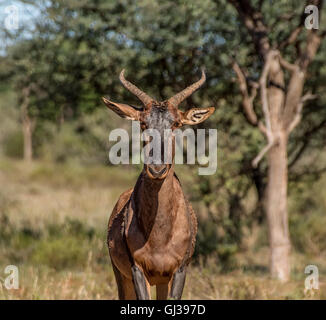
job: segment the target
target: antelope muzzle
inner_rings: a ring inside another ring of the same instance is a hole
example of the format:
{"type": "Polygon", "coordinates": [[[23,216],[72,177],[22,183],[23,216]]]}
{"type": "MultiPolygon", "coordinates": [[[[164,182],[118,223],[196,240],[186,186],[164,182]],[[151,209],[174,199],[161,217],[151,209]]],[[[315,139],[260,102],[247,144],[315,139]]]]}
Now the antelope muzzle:
{"type": "Polygon", "coordinates": [[[164,179],[168,173],[169,169],[169,165],[167,164],[159,164],[161,165],[154,164],[150,164],[152,165],[147,165],[147,169],[146,171],[148,176],[152,179],[164,179]]]}

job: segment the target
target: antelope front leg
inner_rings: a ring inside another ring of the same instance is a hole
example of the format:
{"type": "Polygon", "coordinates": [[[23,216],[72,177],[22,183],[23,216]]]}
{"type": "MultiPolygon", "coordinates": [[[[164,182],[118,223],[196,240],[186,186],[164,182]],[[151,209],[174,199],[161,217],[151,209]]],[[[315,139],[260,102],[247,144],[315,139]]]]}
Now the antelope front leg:
{"type": "Polygon", "coordinates": [[[150,299],[149,295],[149,291],[148,284],[146,280],[143,272],[135,265],[132,268],[132,276],[136,294],[137,298],[137,300],[148,300],[150,299]]]}
{"type": "Polygon", "coordinates": [[[176,272],[173,277],[171,290],[170,295],[171,298],[174,299],[180,300],[183,292],[185,282],[186,274],[186,267],[180,267],[176,272]]]}

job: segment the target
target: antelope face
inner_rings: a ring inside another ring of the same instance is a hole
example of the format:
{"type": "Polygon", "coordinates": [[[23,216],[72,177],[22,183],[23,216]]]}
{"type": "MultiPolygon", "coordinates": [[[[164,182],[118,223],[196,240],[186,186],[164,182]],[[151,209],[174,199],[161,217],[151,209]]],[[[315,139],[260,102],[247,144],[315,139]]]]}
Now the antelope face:
{"type": "Polygon", "coordinates": [[[175,109],[171,108],[164,102],[160,103],[154,102],[151,107],[144,111],[140,115],[140,123],[141,127],[144,132],[145,144],[145,169],[148,176],[153,179],[164,179],[168,173],[171,167],[172,161],[174,157],[174,138],[172,132],[174,130],[182,125],[180,116],[175,109]]]}
{"type": "Polygon", "coordinates": [[[209,117],[214,111],[215,107],[203,108],[192,108],[185,112],[179,111],[178,105],[188,97],[205,82],[205,74],[203,70],[201,79],[166,101],[160,102],[156,101],[125,79],[123,70],[120,75],[120,80],[125,88],[137,96],[143,102],[143,108],[138,108],[133,106],[120,103],[116,103],[105,98],[103,100],[107,107],[122,117],[127,119],[139,121],[144,132],[145,136],[145,170],[150,179],[164,179],[168,174],[172,166],[172,161],[174,157],[174,147],[175,141],[172,132],[177,128],[179,128],[185,124],[194,125],[201,123],[209,117]]]}

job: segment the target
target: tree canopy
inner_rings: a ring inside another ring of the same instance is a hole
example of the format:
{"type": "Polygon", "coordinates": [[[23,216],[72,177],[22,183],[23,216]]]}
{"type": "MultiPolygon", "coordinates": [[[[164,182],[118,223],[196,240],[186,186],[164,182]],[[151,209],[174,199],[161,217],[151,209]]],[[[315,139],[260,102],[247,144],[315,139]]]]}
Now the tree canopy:
{"type": "MultiPolygon", "coordinates": [[[[193,199],[200,201],[210,216],[227,234],[216,235],[225,246],[219,244],[222,255],[241,243],[241,225],[264,221],[261,203],[266,183],[266,162],[262,161],[256,169],[251,166],[251,162],[264,144],[264,138],[259,131],[247,124],[247,117],[241,105],[242,99],[232,64],[234,58],[251,76],[253,81],[257,81],[264,62],[255,55],[255,47],[250,36],[237,15],[235,8],[227,0],[168,0],[158,1],[142,0],[138,1],[74,0],[68,2],[63,0],[21,0],[20,3],[36,7],[38,15],[15,32],[2,29],[1,35],[8,40],[4,55],[0,58],[0,80],[17,92],[17,108],[24,100],[23,90],[30,87],[29,115],[36,120],[36,128],[41,127],[45,121],[60,124],[78,119],[85,114],[91,114],[103,107],[100,97],[108,94],[114,101],[138,103],[119,83],[118,76],[122,68],[126,69],[126,76],[151,95],[164,100],[198,79],[200,67],[204,65],[207,75],[207,81],[204,87],[180,106],[185,109],[195,106],[217,106],[217,111],[205,126],[217,128],[219,133],[218,172],[213,176],[199,176],[193,188],[193,199]],[[242,201],[253,186],[256,193],[256,205],[246,209],[242,201]]],[[[326,101],[325,87],[326,71],[325,41],[323,41],[316,57],[309,68],[304,90],[318,96],[303,109],[302,121],[292,135],[288,145],[289,159],[289,180],[298,182],[319,176],[325,169],[322,165],[320,149],[325,147],[326,101]]],[[[301,22],[304,4],[294,0],[258,1],[251,3],[263,13],[268,31],[267,36],[272,46],[284,42],[301,22]]],[[[284,56],[290,62],[299,47],[284,46],[284,56]]],[[[319,27],[324,31],[326,19],[322,19],[319,27]]],[[[300,39],[307,36],[307,30],[302,31],[300,39]]],[[[257,115],[261,116],[261,108],[256,106],[257,115]]]]}

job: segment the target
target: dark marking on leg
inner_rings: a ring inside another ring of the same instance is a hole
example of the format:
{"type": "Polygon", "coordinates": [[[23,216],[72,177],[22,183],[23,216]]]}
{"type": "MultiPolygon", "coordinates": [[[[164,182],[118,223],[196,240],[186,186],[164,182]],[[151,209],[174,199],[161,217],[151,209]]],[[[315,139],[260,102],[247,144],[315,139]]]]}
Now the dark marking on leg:
{"type": "Polygon", "coordinates": [[[112,261],[112,266],[116,280],[117,285],[118,289],[118,295],[120,300],[126,299],[125,298],[125,296],[122,283],[123,281],[120,271],[117,268],[112,261]]]}
{"type": "Polygon", "coordinates": [[[170,296],[173,300],[174,299],[180,300],[183,292],[185,282],[186,274],[186,268],[184,267],[180,267],[176,272],[173,277],[173,279],[171,291],[170,296]]]}
{"type": "Polygon", "coordinates": [[[135,265],[132,268],[132,276],[135,289],[138,301],[139,300],[149,300],[149,297],[147,289],[145,277],[142,271],[135,265]]]}

